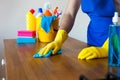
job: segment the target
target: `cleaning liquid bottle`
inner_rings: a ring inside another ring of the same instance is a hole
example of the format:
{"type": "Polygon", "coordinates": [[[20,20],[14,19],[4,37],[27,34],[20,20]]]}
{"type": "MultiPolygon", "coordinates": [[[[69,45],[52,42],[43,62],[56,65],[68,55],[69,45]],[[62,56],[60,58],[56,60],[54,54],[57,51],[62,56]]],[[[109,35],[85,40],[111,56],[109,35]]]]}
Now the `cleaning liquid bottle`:
{"type": "Polygon", "coordinates": [[[58,12],[58,7],[57,5],[53,11],[53,13],[55,16],[58,12]]]}
{"type": "Polygon", "coordinates": [[[119,16],[118,18],[118,12],[116,12],[115,11],[114,16],[112,19],[113,24],[111,26],[110,24],[109,31],[109,47],[108,50],[109,48],[108,55],[108,65],[111,66],[120,66],[120,25],[118,25],[118,20],[119,16]]]}
{"type": "Polygon", "coordinates": [[[57,18],[62,14],[62,10],[58,10],[57,17],[57,18]]]}
{"type": "Polygon", "coordinates": [[[26,18],[26,28],[27,30],[36,31],[36,19],[34,15],[35,10],[34,9],[30,9],[28,13],[27,11],[26,18]]]}
{"type": "Polygon", "coordinates": [[[38,28],[39,30],[41,23],[40,25],[43,14],[43,12],[42,8],[38,8],[38,12],[36,16],[36,29],[38,32],[38,28]]]}
{"type": "Polygon", "coordinates": [[[38,12],[36,16],[36,36],[38,39],[38,33],[40,29],[41,25],[42,15],[43,17],[43,12],[42,8],[38,8],[38,12]]]}
{"type": "Polygon", "coordinates": [[[38,8],[38,12],[36,16],[36,18],[41,17],[43,16],[43,12],[42,8],[38,8]]]}
{"type": "Polygon", "coordinates": [[[48,2],[44,4],[44,10],[45,8],[44,16],[52,16],[52,12],[50,11],[51,7],[49,2],[48,2]]]}

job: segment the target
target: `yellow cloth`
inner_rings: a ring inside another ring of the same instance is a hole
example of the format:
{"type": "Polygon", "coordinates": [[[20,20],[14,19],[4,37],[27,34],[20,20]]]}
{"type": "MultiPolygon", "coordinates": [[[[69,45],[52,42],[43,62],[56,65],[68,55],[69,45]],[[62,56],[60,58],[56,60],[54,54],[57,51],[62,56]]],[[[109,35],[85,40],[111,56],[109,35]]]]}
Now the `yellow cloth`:
{"type": "Polygon", "coordinates": [[[66,31],[64,30],[58,30],[57,34],[55,38],[55,40],[48,44],[41,50],[37,53],[42,54],[44,55],[50,51],[51,50],[53,50],[52,54],[54,54],[59,50],[60,50],[61,47],[65,40],[67,39],[68,35],[66,31]]]}
{"type": "Polygon", "coordinates": [[[92,46],[87,48],[85,48],[79,53],[78,58],[79,59],[84,59],[89,60],[90,59],[101,58],[109,56],[108,55],[108,38],[103,45],[102,47],[96,47],[92,46]]]}

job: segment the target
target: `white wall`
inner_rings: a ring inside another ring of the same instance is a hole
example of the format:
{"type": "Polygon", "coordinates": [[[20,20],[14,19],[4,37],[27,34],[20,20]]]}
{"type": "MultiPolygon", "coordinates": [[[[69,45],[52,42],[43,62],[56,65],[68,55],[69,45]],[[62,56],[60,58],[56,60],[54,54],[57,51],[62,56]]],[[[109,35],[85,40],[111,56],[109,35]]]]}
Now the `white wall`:
{"type": "Polygon", "coordinates": [[[87,28],[89,21],[89,19],[87,15],[81,11],[81,7],[80,10],[79,10],[77,15],[76,18],[73,28],[69,34],[70,36],[81,41],[86,42],[87,42],[87,28]]]}
{"type": "MultiPolygon", "coordinates": [[[[0,45],[3,45],[3,39],[16,38],[17,38],[17,30],[24,29],[26,28],[25,20],[25,16],[27,11],[32,8],[34,8],[36,11],[37,13],[37,9],[40,7],[44,7],[43,6],[44,3],[49,1],[50,3],[51,1],[52,6],[55,7],[57,5],[64,11],[66,3],[66,0],[0,0],[0,45]]],[[[79,12],[77,15],[76,22],[75,21],[74,27],[70,33],[69,35],[72,37],[82,41],[86,42],[86,34],[87,26],[89,19],[85,14],[84,15],[80,9],[79,12]]],[[[3,47],[0,47],[0,50],[3,50],[3,47]]]]}

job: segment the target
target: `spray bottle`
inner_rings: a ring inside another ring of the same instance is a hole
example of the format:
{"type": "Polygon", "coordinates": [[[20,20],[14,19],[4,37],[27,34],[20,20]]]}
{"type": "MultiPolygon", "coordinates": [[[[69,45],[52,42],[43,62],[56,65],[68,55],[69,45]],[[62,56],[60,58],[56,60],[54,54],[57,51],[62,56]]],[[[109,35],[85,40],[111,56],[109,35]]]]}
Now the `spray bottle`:
{"type": "Polygon", "coordinates": [[[51,8],[51,6],[49,2],[48,2],[44,4],[44,10],[45,8],[44,16],[52,16],[52,14],[50,10],[51,8]]]}
{"type": "Polygon", "coordinates": [[[55,16],[58,12],[58,7],[57,5],[53,11],[53,13],[55,16]]]}
{"type": "Polygon", "coordinates": [[[115,11],[114,16],[112,19],[113,24],[111,26],[110,24],[109,31],[109,47],[108,50],[109,48],[108,55],[108,65],[111,66],[120,66],[120,25],[118,25],[118,12],[116,12],[115,11]]]}
{"type": "Polygon", "coordinates": [[[28,30],[35,31],[36,29],[36,19],[34,15],[33,15],[35,11],[36,10],[33,9],[29,10],[29,12],[27,12],[26,17],[26,29],[28,30]]]}

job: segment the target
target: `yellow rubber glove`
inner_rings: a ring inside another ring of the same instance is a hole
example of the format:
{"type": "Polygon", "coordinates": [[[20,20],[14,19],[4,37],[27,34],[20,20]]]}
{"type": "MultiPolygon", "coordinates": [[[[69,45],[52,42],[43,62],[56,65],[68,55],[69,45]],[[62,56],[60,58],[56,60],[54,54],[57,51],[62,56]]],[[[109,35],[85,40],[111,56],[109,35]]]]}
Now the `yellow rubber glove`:
{"type": "Polygon", "coordinates": [[[58,30],[57,34],[54,41],[49,43],[49,44],[46,45],[43,49],[38,52],[40,54],[46,55],[44,54],[48,53],[49,50],[50,52],[51,48],[53,50],[52,54],[55,54],[61,47],[64,41],[67,39],[68,35],[66,31],[64,30],[58,30]]]}
{"type": "Polygon", "coordinates": [[[78,58],[79,59],[84,59],[89,60],[90,59],[101,58],[109,56],[108,55],[108,38],[103,45],[102,47],[96,47],[92,46],[87,48],[85,48],[79,53],[78,58]]]}

